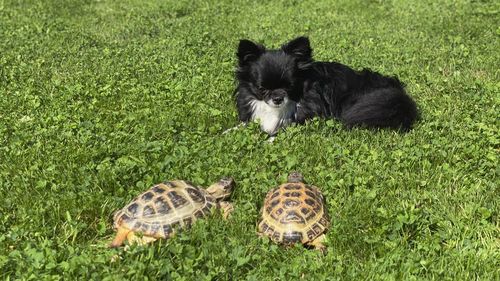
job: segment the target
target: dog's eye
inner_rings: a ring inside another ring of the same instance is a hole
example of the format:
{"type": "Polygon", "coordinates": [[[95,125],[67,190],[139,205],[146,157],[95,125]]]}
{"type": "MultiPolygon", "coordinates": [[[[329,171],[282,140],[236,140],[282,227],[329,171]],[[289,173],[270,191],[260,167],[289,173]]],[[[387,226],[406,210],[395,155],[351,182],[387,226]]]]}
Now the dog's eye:
{"type": "Polygon", "coordinates": [[[261,86],[259,86],[258,89],[261,94],[266,95],[270,92],[261,86]]]}

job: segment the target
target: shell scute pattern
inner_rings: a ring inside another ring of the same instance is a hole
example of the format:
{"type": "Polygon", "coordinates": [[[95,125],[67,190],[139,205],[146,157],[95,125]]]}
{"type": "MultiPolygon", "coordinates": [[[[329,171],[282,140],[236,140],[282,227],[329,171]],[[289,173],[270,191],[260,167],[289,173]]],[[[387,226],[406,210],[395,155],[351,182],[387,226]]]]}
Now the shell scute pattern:
{"type": "Polygon", "coordinates": [[[283,217],[280,219],[280,223],[285,224],[293,223],[304,224],[306,223],[305,219],[296,212],[292,210],[287,212],[285,217],[283,217]]]}
{"type": "Polygon", "coordinates": [[[309,243],[323,233],[328,228],[330,223],[324,204],[323,194],[316,187],[300,182],[289,182],[281,185],[269,191],[266,197],[262,211],[262,220],[259,224],[259,231],[276,242],[287,244],[291,244],[296,242],[309,243]]]}
{"type": "Polygon", "coordinates": [[[156,193],[156,194],[160,194],[165,192],[166,190],[163,186],[159,185],[155,185],[152,189],[152,191],[156,193]]]}
{"type": "Polygon", "coordinates": [[[295,199],[286,198],[283,203],[285,208],[287,209],[291,209],[295,207],[300,205],[301,202],[299,200],[294,198],[295,199]]]}
{"type": "Polygon", "coordinates": [[[203,190],[185,181],[168,181],[154,186],[149,190],[139,195],[130,203],[122,209],[117,212],[114,217],[115,226],[124,225],[135,231],[139,231],[146,235],[159,238],[168,238],[181,226],[186,227],[190,226],[196,219],[204,217],[210,213],[210,208],[214,206],[214,199],[203,190]]]}
{"type": "Polygon", "coordinates": [[[205,198],[202,193],[198,189],[189,187],[190,188],[186,188],[186,190],[194,202],[200,203],[205,201],[205,198]]]}
{"type": "Polygon", "coordinates": [[[127,206],[128,213],[133,214],[131,215],[136,215],[138,211],[139,205],[136,203],[134,202],[127,206]]]}
{"type": "Polygon", "coordinates": [[[276,191],[273,193],[272,194],[270,198],[271,199],[273,199],[279,196],[280,194],[279,190],[277,191],[276,191]]]}
{"type": "Polygon", "coordinates": [[[168,197],[173,206],[173,208],[178,208],[181,206],[185,205],[187,202],[187,200],[176,191],[169,191],[167,194],[168,197]]]}
{"type": "Polygon", "coordinates": [[[316,234],[313,230],[309,230],[308,232],[307,230],[307,236],[309,240],[313,240],[316,236],[316,234]]]}
{"type": "Polygon", "coordinates": [[[276,231],[272,234],[272,239],[276,241],[282,240],[281,239],[281,233],[276,231]]]}
{"type": "Polygon", "coordinates": [[[276,216],[276,220],[278,220],[280,216],[281,216],[284,211],[284,209],[282,208],[277,208],[275,212],[274,213],[276,216]]]}
{"type": "Polygon", "coordinates": [[[183,221],[183,225],[188,226],[190,226],[192,224],[193,220],[191,217],[186,217],[188,218],[184,218],[183,221]]]}
{"type": "Polygon", "coordinates": [[[303,232],[295,231],[291,231],[293,232],[288,232],[283,235],[283,240],[290,241],[290,243],[300,242],[303,240],[302,233],[303,232]]]}
{"type": "Polygon", "coordinates": [[[154,204],[158,213],[165,214],[169,213],[171,209],[171,207],[168,203],[164,197],[158,197],[154,199],[154,204]]]}
{"type": "Polygon", "coordinates": [[[168,237],[173,233],[173,229],[171,225],[166,224],[162,226],[163,233],[163,237],[168,237]]]}
{"type": "Polygon", "coordinates": [[[159,222],[155,222],[151,224],[150,231],[154,233],[158,233],[160,230],[161,224],[159,222]]]}
{"type": "Polygon", "coordinates": [[[147,204],[149,205],[144,206],[143,211],[143,216],[151,216],[156,214],[156,212],[154,208],[154,207],[151,206],[151,204],[147,204]]]}
{"type": "Polygon", "coordinates": [[[153,198],[154,194],[153,192],[146,192],[141,196],[141,200],[145,201],[149,201],[153,198]]]}
{"type": "Polygon", "coordinates": [[[205,215],[204,214],[202,210],[199,210],[195,212],[194,215],[195,218],[201,218],[205,215]]]}
{"type": "Polygon", "coordinates": [[[282,187],[286,190],[301,190],[303,188],[302,184],[289,183],[282,187]]]}

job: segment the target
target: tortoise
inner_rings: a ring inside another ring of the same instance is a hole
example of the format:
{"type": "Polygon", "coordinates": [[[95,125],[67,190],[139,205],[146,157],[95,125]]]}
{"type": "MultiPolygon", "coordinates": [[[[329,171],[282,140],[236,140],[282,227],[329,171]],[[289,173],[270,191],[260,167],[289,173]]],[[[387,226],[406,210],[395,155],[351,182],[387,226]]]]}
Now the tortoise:
{"type": "Polygon", "coordinates": [[[235,184],[233,178],[225,177],[205,189],[195,186],[192,182],[181,180],[176,180],[168,181],[154,185],[148,190],[138,196],[122,209],[117,211],[114,215],[114,228],[117,232],[116,236],[109,246],[112,247],[120,247],[127,238],[129,243],[134,243],[143,244],[154,241],[159,238],[168,238],[181,228],[187,228],[195,221],[206,216],[211,213],[211,208],[218,207],[223,210],[223,216],[225,220],[233,209],[232,203],[224,201],[231,193],[235,184]],[[142,233],[142,238],[135,234],[142,233]]]}
{"type": "Polygon", "coordinates": [[[325,237],[325,233],[330,225],[330,220],[325,205],[325,201],[323,196],[319,189],[315,186],[306,184],[302,175],[297,172],[293,172],[288,175],[288,182],[269,191],[266,195],[261,213],[261,220],[258,225],[258,231],[260,236],[267,236],[273,241],[280,244],[289,245],[296,243],[301,243],[308,246],[312,246],[320,251],[325,252],[326,248],[323,244],[325,237]]]}

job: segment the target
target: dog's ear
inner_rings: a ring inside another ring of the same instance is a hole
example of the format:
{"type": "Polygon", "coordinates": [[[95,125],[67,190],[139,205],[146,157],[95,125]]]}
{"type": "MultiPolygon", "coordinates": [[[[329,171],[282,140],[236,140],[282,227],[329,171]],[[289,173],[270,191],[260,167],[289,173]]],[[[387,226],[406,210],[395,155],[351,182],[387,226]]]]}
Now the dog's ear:
{"type": "Polygon", "coordinates": [[[244,40],[240,40],[238,48],[237,56],[239,60],[239,65],[242,66],[247,64],[259,58],[265,51],[265,47],[248,40],[242,39],[244,40]]]}
{"type": "Polygon", "coordinates": [[[311,60],[312,52],[312,48],[311,50],[309,39],[306,37],[298,37],[287,43],[288,44],[283,45],[281,49],[286,53],[295,57],[300,61],[307,61],[311,60]]]}

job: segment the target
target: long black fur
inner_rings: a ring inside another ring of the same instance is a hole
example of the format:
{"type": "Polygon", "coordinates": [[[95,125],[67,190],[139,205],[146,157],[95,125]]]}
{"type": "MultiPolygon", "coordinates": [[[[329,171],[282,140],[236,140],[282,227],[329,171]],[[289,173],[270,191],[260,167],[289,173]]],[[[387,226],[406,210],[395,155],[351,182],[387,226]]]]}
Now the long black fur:
{"type": "Polygon", "coordinates": [[[251,100],[264,100],[270,95],[275,95],[278,91],[297,103],[291,122],[303,123],[307,120],[316,116],[341,120],[348,127],[358,126],[373,128],[391,128],[405,131],[410,130],[418,116],[416,104],[406,93],[403,84],[395,77],[384,76],[368,69],[357,71],[345,65],[335,62],[315,62],[312,58],[312,51],[308,37],[298,37],[276,50],[266,50],[264,46],[252,42],[248,40],[241,40],[238,49],[237,56],[239,60],[236,75],[238,85],[235,92],[240,121],[247,122],[252,120],[253,109],[251,105],[251,100]]]}

